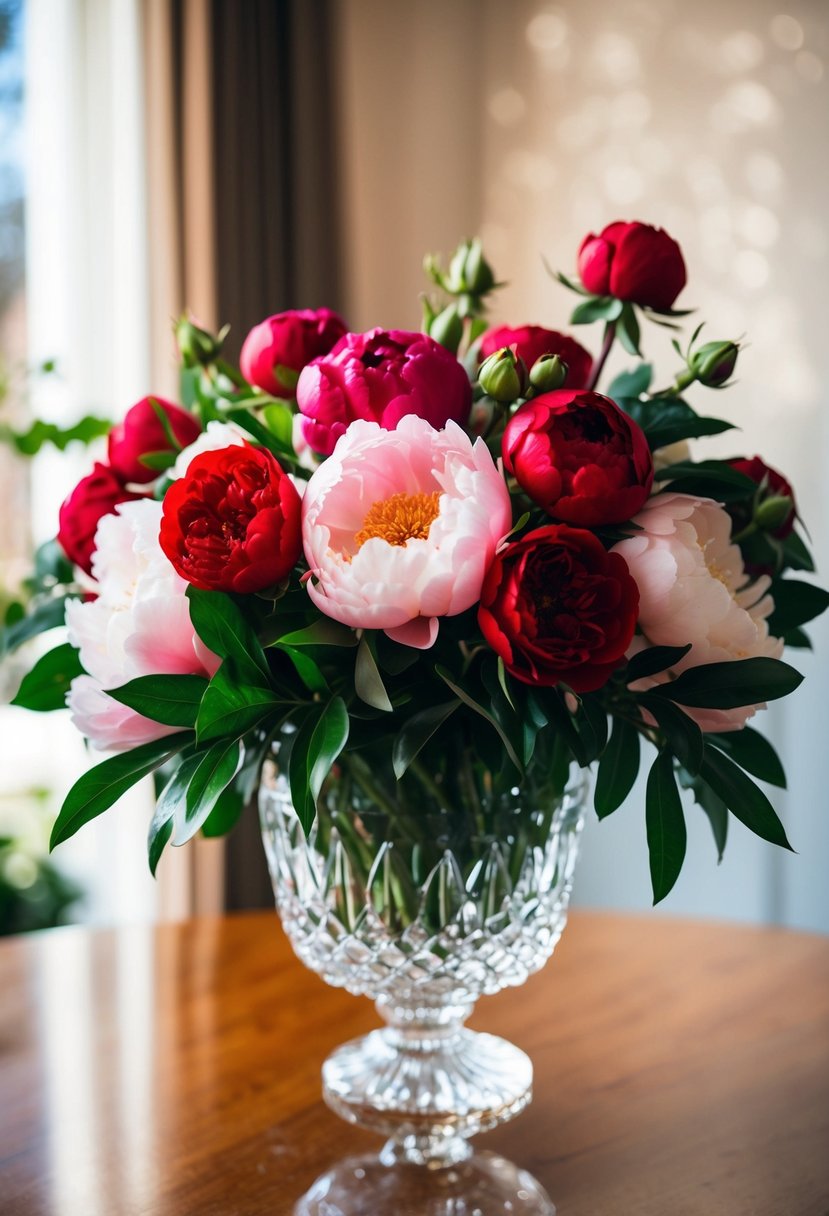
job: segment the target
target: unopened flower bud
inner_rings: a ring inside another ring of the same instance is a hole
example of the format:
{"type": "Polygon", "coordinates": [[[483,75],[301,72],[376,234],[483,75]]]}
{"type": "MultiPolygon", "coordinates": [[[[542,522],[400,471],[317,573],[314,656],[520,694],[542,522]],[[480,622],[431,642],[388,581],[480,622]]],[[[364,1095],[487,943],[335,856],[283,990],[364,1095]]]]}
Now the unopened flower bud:
{"type": "Polygon", "coordinates": [[[215,336],[197,325],[185,314],[175,322],[174,329],[175,340],[183,363],[186,368],[205,366],[215,361],[220,353],[226,331],[215,336]]]}
{"type": "Polygon", "coordinates": [[[754,514],[754,521],[762,531],[774,532],[787,522],[792,514],[793,502],[792,498],[788,496],[770,496],[759,503],[754,514]]]}
{"type": "Polygon", "coordinates": [[[495,282],[494,275],[491,268],[484,258],[480,239],[463,242],[457,249],[451,259],[448,272],[445,278],[445,289],[452,294],[466,294],[474,296],[481,296],[491,290],[495,282]]]}
{"type": "Polygon", "coordinates": [[[538,393],[545,393],[559,389],[564,385],[568,372],[568,365],[557,354],[548,354],[540,357],[533,365],[529,373],[529,382],[538,393]]]}
{"type": "Polygon", "coordinates": [[[478,378],[480,385],[490,397],[502,404],[512,403],[522,397],[526,390],[529,380],[526,364],[510,347],[504,347],[487,358],[479,369],[478,378]]]}
{"type": "Polygon", "coordinates": [[[733,374],[739,351],[739,345],[732,341],[713,341],[700,346],[691,359],[690,368],[695,373],[695,378],[703,385],[710,388],[719,388],[724,386],[733,374]]]}
{"type": "Polygon", "coordinates": [[[433,318],[428,328],[429,336],[445,348],[453,353],[457,353],[463,334],[463,324],[455,304],[450,304],[433,318]]]}

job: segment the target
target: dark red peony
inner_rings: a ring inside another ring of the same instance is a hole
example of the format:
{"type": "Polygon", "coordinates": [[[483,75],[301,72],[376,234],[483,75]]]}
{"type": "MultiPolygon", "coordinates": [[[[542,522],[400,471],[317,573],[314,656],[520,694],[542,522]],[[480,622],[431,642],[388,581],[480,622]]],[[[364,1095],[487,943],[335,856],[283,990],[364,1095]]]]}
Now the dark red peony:
{"type": "Polygon", "coordinates": [[[247,336],[241,350],[240,365],[243,374],[249,382],[274,397],[294,397],[298,378],[304,367],[317,357],[327,354],[348,330],[340,316],[328,308],[317,309],[289,310],[269,317],[253,328],[247,336]]]}
{"type": "Polygon", "coordinates": [[[107,465],[96,462],[91,473],[82,479],[61,506],[59,514],[59,528],[57,539],[69,559],[87,573],[91,575],[91,560],[95,548],[94,539],[99,521],[104,515],[113,513],[119,503],[133,500],[143,496],[127,490],[107,465]]]}
{"type": "Polygon", "coordinates": [[[611,400],[596,393],[564,389],[544,394],[525,404],[512,416],[504,431],[502,448],[505,465],[532,500],[554,517],[569,523],[591,527],[627,521],[641,509],[649,494],[653,479],[653,462],[645,436],[640,427],[611,400]]]}
{"type": "Polygon", "coordinates": [[[164,425],[156,412],[156,407],[163,411],[170,429],[180,447],[185,447],[195,441],[201,431],[200,423],[194,416],[176,405],[156,396],[143,398],[129,409],[123,420],[112,428],[108,442],[109,461],[113,471],[124,483],[146,483],[158,477],[159,471],[141,463],[141,457],[150,453],[175,450],[164,425]]]}
{"type": "MultiPolygon", "coordinates": [[[[759,505],[762,521],[762,504],[769,499],[790,499],[791,508],[786,513],[783,505],[783,518],[777,525],[767,529],[771,535],[784,541],[793,531],[797,513],[793,490],[790,484],[783,475],[766,464],[758,455],[752,458],[740,458],[731,460],[727,463],[735,470],[742,473],[761,488],[759,505]]],[[[750,516],[741,522],[745,526],[750,516]]],[[[739,509],[736,503],[734,509],[739,509]]]]}
{"type": "Polygon", "coordinates": [[[303,433],[308,445],[319,454],[330,455],[339,439],[353,421],[360,419],[379,423],[383,428],[394,431],[402,417],[412,414],[423,418],[439,430],[451,419],[463,427],[471,409],[472,393],[468,376],[456,357],[424,333],[376,329],[363,334],[346,334],[328,355],[319,358],[303,370],[297,388],[297,402],[304,418],[303,433]]]}
{"type": "Polygon", "coordinates": [[[159,544],[176,570],[184,579],[201,589],[241,593],[257,592],[273,586],[289,573],[301,554],[301,502],[298,491],[269,451],[244,444],[203,453],[191,462],[185,475],[170,486],[164,498],[159,544]]]}
{"type": "Polygon", "coordinates": [[[660,310],[670,309],[686,282],[686,269],[680,246],[665,231],[642,223],[617,221],[605,227],[598,236],[591,234],[586,237],[579,250],[578,267],[582,283],[587,291],[595,295],[610,296],[660,310]]]}
{"type": "Polygon", "coordinates": [[[547,525],[508,545],[494,560],[483,582],[478,618],[483,635],[513,676],[527,684],[552,686],[562,682],[580,694],[602,687],[625,659],[625,652],[634,634],[640,594],[623,558],[606,550],[593,532],[564,525],[547,525]]]}
{"type": "Polygon", "coordinates": [[[514,328],[503,326],[491,329],[483,335],[480,348],[480,361],[504,347],[515,347],[529,370],[537,360],[546,354],[557,354],[567,365],[568,371],[566,383],[571,388],[585,388],[589,381],[593,364],[592,358],[588,351],[569,336],[534,325],[527,325],[514,328]]]}

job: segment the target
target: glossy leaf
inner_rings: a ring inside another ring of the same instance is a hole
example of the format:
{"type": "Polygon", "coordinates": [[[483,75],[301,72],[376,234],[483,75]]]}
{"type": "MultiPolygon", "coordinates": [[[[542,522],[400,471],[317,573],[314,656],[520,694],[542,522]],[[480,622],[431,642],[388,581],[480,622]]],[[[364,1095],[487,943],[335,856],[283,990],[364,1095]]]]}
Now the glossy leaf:
{"type": "Polygon", "coordinates": [[[385,712],[392,712],[393,708],[366,636],[364,635],[360,642],[356,655],[354,684],[357,695],[368,705],[385,712]]]}
{"type": "Polygon", "coordinates": [[[47,712],[63,708],[72,679],[84,673],[78,650],[69,643],[64,643],[42,656],[24,677],[18,691],[11,704],[34,711],[47,712]]]}
{"type": "Polygon", "coordinates": [[[11,652],[27,641],[43,632],[64,625],[66,596],[61,596],[42,601],[24,616],[0,630],[0,654],[11,652]]]}
{"type": "Polygon", "coordinates": [[[639,695],[638,700],[641,705],[650,712],[667,740],[670,749],[686,770],[694,776],[699,772],[703,756],[703,736],[700,727],[678,706],[665,698],[646,693],[639,695]]]}
{"type": "Polygon", "coordinates": [[[666,897],[676,882],[685,857],[687,838],[683,809],[674,774],[672,757],[668,751],[661,751],[653,763],[648,778],[646,794],[646,824],[651,878],[655,905],[666,897]]]}
{"type": "Polygon", "coordinates": [[[603,819],[615,811],[624,802],[635,782],[639,767],[640,751],[639,733],[634,726],[622,719],[616,718],[613,723],[609,741],[599,763],[594,795],[594,807],[599,818],[603,819]]]}
{"type": "Polygon", "coordinates": [[[773,746],[762,734],[747,725],[740,731],[706,734],[706,742],[720,748],[741,767],[757,778],[780,788],[786,788],[786,776],[781,762],[773,746]]]}
{"type": "Polygon", "coordinates": [[[649,363],[641,363],[634,368],[617,374],[610,384],[606,394],[615,400],[619,397],[637,399],[649,389],[652,380],[653,366],[649,363]]]}
{"type": "Polygon", "coordinates": [[[523,771],[523,765],[516,752],[512,742],[496,719],[488,710],[452,679],[448,672],[438,665],[434,668],[437,675],[445,682],[452,692],[472,710],[490,724],[500,737],[507,754],[519,773],[523,771]]]}
{"type": "Polygon", "coordinates": [[[425,745],[462,702],[458,699],[455,699],[430,707],[414,715],[408,720],[395,738],[392,753],[395,776],[399,780],[425,745]]]}
{"type": "Polygon", "coordinates": [[[146,717],[165,725],[193,728],[196,722],[199,706],[208,684],[207,678],[194,675],[150,675],[137,678],[118,688],[108,691],[109,696],[146,717]]]}
{"type": "Polygon", "coordinates": [[[182,845],[196,834],[212,811],[221,795],[234,778],[239,766],[241,747],[239,739],[229,741],[222,739],[201,755],[200,763],[191,778],[186,792],[184,822],[176,824],[174,845],[182,845]]]}
{"type": "Polygon", "coordinates": [[[771,701],[786,696],[799,686],[803,678],[796,670],[780,660],[764,657],[707,664],[688,669],[673,681],[653,687],[651,695],[664,697],[690,707],[728,709],[771,701]]]}
{"type": "Polygon", "coordinates": [[[621,301],[610,297],[589,297],[575,307],[570,318],[570,322],[575,325],[591,323],[598,320],[612,321],[618,318],[622,313],[623,305],[621,301]]]}
{"type": "Polygon", "coordinates": [[[639,679],[656,674],[673,666],[683,658],[691,648],[691,643],[681,647],[650,646],[640,651],[629,660],[627,666],[624,670],[624,676],[627,683],[631,683],[639,679]]]}
{"type": "Polygon", "coordinates": [[[282,703],[272,689],[237,683],[223,665],[215,675],[203,695],[196,722],[197,734],[200,742],[225,736],[239,737],[256,726],[267,716],[275,712],[282,703]]]}
{"type": "Polygon", "coordinates": [[[829,591],[810,583],[792,579],[778,579],[773,586],[774,611],[768,621],[769,631],[777,637],[812,620],[823,613],[829,606],[829,591]]]}
{"type": "Polygon", "coordinates": [[[293,804],[306,836],[310,830],[315,815],[317,798],[330,769],[347,742],[349,731],[349,719],[345,703],[340,696],[332,698],[318,718],[308,717],[294,738],[289,759],[289,777],[293,804]]]}
{"type": "Polygon", "coordinates": [[[204,591],[191,586],[187,590],[192,624],[201,641],[219,657],[233,659],[241,679],[252,684],[269,684],[270,671],[266,657],[256,634],[238,606],[228,595],[220,592],[204,591]]]}
{"type": "Polygon", "coordinates": [[[741,822],[758,836],[785,849],[791,850],[783,825],[766,796],[736,764],[717,748],[706,745],[704,759],[701,768],[701,776],[741,822]]]}
{"type": "Polygon", "coordinates": [[[305,628],[287,633],[276,640],[279,644],[295,647],[318,646],[333,646],[346,647],[357,646],[359,639],[354,630],[330,618],[322,617],[305,628]]]}

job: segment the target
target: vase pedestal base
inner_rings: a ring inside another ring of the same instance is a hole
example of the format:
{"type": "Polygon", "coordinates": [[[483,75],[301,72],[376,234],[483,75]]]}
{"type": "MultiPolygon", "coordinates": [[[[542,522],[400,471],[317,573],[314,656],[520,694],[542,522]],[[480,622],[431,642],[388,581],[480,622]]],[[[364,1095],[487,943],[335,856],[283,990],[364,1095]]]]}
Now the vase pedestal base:
{"type": "Polygon", "coordinates": [[[395,1160],[395,1152],[388,1147],[379,1155],[365,1155],[344,1160],[318,1179],[294,1207],[294,1216],[452,1216],[555,1216],[556,1209],[539,1183],[525,1171],[493,1153],[475,1153],[453,1165],[416,1165],[395,1160]]]}

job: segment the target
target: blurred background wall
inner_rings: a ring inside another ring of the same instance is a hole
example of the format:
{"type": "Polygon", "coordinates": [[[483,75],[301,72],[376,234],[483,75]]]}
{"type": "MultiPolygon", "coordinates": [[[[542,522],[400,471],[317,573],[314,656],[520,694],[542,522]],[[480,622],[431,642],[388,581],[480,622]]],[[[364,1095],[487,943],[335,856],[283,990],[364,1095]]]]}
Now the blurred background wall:
{"type": "MultiPolygon", "coordinates": [[[[478,232],[505,285],[493,320],[564,327],[573,299],[550,279],[543,263],[571,272],[582,236],[619,217],[665,225],[685,251],[690,284],[680,302],[708,319],[710,337],[748,336],[736,385],[707,406],[740,425],[743,434],[708,441],[707,452],[760,451],[792,478],[824,578],[829,568],[827,349],[823,299],[829,261],[827,137],[829,133],[829,10],[823,0],[699,0],[693,9],[677,0],[586,0],[557,6],[538,0],[415,0],[407,5],[355,0],[2,0],[17,34],[0,53],[4,73],[19,69],[25,146],[16,155],[26,213],[25,304],[5,305],[2,335],[15,330],[18,356],[32,365],[57,357],[60,373],[18,394],[13,408],[68,419],[88,408],[117,417],[143,392],[175,389],[168,319],[188,306],[208,324],[230,321],[236,344],[259,316],[291,306],[339,305],[354,330],[377,324],[418,327],[422,256],[478,232]]],[[[799,855],[772,850],[734,824],[724,862],[717,868],[707,821],[689,807],[689,861],[661,912],[769,921],[829,931],[829,806],[823,699],[829,676],[829,628],[820,621],[812,630],[817,653],[795,655],[808,679],[791,704],[770,709],[766,722],[790,773],[790,791],[774,796],[799,855]]],[[[163,861],[160,886],[144,881],[143,841],[150,799],[148,791],[79,835],[64,863],[91,894],[81,915],[99,919],[169,916],[267,898],[253,823],[226,847],[207,841],[197,857],[163,861]]],[[[644,907],[649,891],[642,798],[640,790],[607,823],[590,825],[575,896],[582,905],[644,907]]],[[[0,709],[5,798],[22,796],[34,780],[52,791],[64,790],[86,760],[68,724],[0,709]]],[[[92,457],[39,457],[32,472],[32,531],[39,541],[53,530],[58,505],[92,457]]],[[[661,376],[676,364],[664,331],[649,326],[643,341],[661,376]]],[[[24,473],[2,507],[24,532],[24,473]]],[[[599,334],[583,327],[577,337],[595,349],[599,334]]]]}

